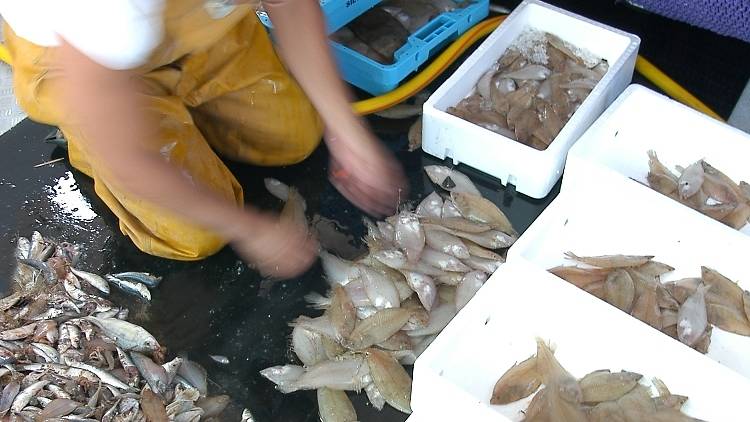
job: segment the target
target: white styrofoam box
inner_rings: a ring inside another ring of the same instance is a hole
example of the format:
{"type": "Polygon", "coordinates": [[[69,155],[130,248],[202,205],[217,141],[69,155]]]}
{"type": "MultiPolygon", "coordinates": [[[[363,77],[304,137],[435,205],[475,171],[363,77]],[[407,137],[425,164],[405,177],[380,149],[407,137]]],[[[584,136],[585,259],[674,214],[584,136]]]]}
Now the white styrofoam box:
{"type": "Polygon", "coordinates": [[[429,99],[424,106],[422,147],[424,151],[441,159],[449,157],[456,163],[463,163],[500,179],[503,184],[513,184],[519,192],[535,198],[545,197],[560,177],[568,150],[585,130],[630,83],[640,41],[637,36],[615,29],[536,0],[526,0],[509,16],[429,99]],[[457,103],[472,92],[477,81],[497,60],[522,32],[531,28],[551,33],[608,61],[610,69],[546,150],[540,151],[449,114],[445,110],[457,103]]]}
{"type": "Polygon", "coordinates": [[[435,420],[433,419],[432,419],[420,413],[420,414],[413,413],[407,418],[406,422],[431,422],[435,420]]]}
{"type": "MultiPolygon", "coordinates": [[[[569,175],[576,184],[584,180],[575,176],[580,167],[604,167],[625,177],[644,183],[649,170],[647,151],[653,148],[662,163],[674,172],[676,164],[684,167],[702,158],[738,182],[742,180],[750,182],[750,167],[747,160],[750,155],[750,136],[746,133],[639,85],[631,85],[583,135],[569,153],[562,184],[566,186],[569,175]]],[[[750,235],[750,224],[741,230],[750,235]]]]}
{"type": "Polygon", "coordinates": [[[581,377],[592,371],[603,369],[632,371],[644,375],[644,382],[658,376],[674,394],[686,395],[690,398],[682,409],[691,416],[710,421],[735,421],[746,412],[744,403],[750,393],[750,381],[691,349],[687,348],[588,294],[548,273],[519,260],[502,266],[415,363],[411,405],[416,413],[444,415],[440,420],[517,421],[522,419],[520,412],[526,405],[492,406],[489,401],[494,384],[507,369],[535,353],[535,338],[539,337],[555,346],[557,359],[573,376],[581,377]]]}
{"type": "MultiPolygon", "coordinates": [[[[663,281],[700,276],[702,265],[713,268],[739,284],[744,290],[750,290],[750,268],[747,264],[747,252],[750,248],[750,238],[715,221],[707,218],[639,184],[624,180],[616,173],[592,170],[587,173],[575,173],[576,179],[571,178],[560,194],[509,250],[507,262],[526,261],[543,270],[559,265],[575,265],[577,262],[564,258],[564,252],[571,251],[580,256],[615,254],[655,255],[656,260],[674,266],[676,270],[663,276],[663,281]],[[595,179],[598,183],[585,183],[595,179]]],[[[742,336],[714,328],[707,356],[750,379],[750,337],[742,336]]],[[[658,334],[685,348],[689,348],[664,334],[658,334]]],[[[649,329],[659,332],[632,318],[649,329]]]]}

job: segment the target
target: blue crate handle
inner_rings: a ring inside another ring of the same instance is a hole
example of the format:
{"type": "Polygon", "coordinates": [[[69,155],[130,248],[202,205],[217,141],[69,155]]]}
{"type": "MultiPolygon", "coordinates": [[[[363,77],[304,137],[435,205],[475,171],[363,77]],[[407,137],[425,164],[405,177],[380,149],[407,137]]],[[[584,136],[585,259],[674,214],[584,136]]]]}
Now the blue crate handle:
{"type": "Polygon", "coordinates": [[[419,66],[426,62],[432,55],[446,44],[452,38],[457,37],[460,33],[460,25],[455,21],[443,15],[441,15],[431,21],[410,36],[408,42],[394,53],[395,62],[399,62],[403,60],[411,60],[419,66]]]}

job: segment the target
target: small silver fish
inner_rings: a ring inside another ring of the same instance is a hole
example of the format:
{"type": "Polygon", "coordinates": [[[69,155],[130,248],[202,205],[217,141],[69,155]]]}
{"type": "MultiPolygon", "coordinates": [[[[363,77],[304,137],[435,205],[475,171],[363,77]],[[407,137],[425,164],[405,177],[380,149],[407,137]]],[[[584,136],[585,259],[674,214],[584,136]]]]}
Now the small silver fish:
{"type": "Polygon", "coordinates": [[[148,301],[152,300],[150,292],[147,287],[143,284],[139,282],[134,282],[127,280],[121,279],[111,275],[106,275],[105,277],[107,281],[114,285],[123,291],[140,297],[148,301]]]}
{"type": "Polygon", "coordinates": [[[254,422],[255,420],[252,413],[249,409],[244,409],[242,413],[241,420],[241,422],[254,422]]]}
{"type": "Polygon", "coordinates": [[[146,381],[153,392],[159,395],[164,394],[168,386],[168,381],[166,371],[162,366],[155,363],[148,357],[138,352],[130,352],[131,359],[137,368],[139,372],[146,381]]]}
{"type": "Polygon", "coordinates": [[[182,377],[192,386],[199,391],[202,396],[207,395],[207,374],[205,369],[197,363],[188,359],[187,354],[183,353],[178,355],[184,360],[178,369],[178,375],[182,377]]]}
{"type": "Polygon", "coordinates": [[[210,358],[214,361],[220,364],[225,365],[229,365],[230,361],[226,356],[220,355],[209,355],[210,358]]]}
{"type": "Polygon", "coordinates": [[[109,285],[105,279],[96,274],[77,269],[70,267],[71,272],[79,278],[82,279],[98,290],[105,294],[109,294],[110,290],[109,285]]]}
{"type": "Polygon", "coordinates": [[[154,275],[149,273],[143,272],[120,272],[122,273],[113,274],[113,276],[122,280],[127,280],[132,282],[139,283],[143,284],[150,288],[154,288],[158,287],[162,280],[162,277],[154,275]]]}
{"type": "Polygon", "coordinates": [[[109,337],[113,339],[118,346],[125,350],[131,350],[143,352],[153,352],[159,350],[160,347],[153,335],[143,328],[137,325],[128,322],[113,318],[84,317],[98,327],[109,337]]]}

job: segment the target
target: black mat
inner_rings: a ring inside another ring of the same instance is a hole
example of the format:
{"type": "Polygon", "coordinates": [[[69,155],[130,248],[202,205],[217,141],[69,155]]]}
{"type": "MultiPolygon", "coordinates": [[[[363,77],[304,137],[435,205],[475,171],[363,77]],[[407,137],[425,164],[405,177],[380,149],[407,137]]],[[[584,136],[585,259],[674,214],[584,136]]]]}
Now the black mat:
{"type": "MultiPolygon", "coordinates": [[[[129,297],[115,296],[116,301],[129,306],[135,319],[149,329],[173,352],[184,350],[207,368],[217,390],[224,390],[233,397],[237,406],[251,408],[257,421],[313,421],[318,419],[314,393],[306,392],[282,395],[257,374],[261,368],[290,361],[287,322],[302,313],[313,315],[303,302],[303,296],[312,290],[321,292],[326,289],[318,264],[302,277],[275,285],[267,297],[259,297],[260,277],[244,265],[229,248],[208,259],[194,263],[171,262],[142,254],[118,231],[116,220],[96,197],[90,180],[69,167],[65,162],[34,169],[35,164],[63,156],[63,152],[41,142],[53,129],[26,120],[0,138],[0,195],[3,212],[0,216],[0,290],[6,291],[15,239],[36,229],[48,236],[85,245],[84,269],[100,272],[123,270],[148,271],[165,276],[162,287],[156,291],[151,306],[138,305],[129,297]],[[209,353],[229,356],[230,364],[224,367],[209,360],[209,353]]],[[[593,6],[596,2],[552,1],[595,18],[635,32],[643,38],[642,51],[725,116],[741,90],[739,81],[747,78],[747,68],[726,66],[732,55],[747,57],[747,45],[609,4],[593,6]],[[669,48],[672,40],[682,40],[691,49],[669,48]]],[[[319,214],[337,221],[358,239],[362,234],[361,213],[345,201],[326,180],[327,151],[321,147],[309,160],[297,166],[270,170],[235,164],[230,166],[245,187],[247,201],[264,208],[278,208],[280,204],[263,191],[262,178],[272,176],[297,186],[308,201],[309,214],[319,214]]],[[[411,182],[413,201],[432,191],[420,168],[435,161],[423,154],[406,152],[406,131],[410,121],[388,121],[372,118],[373,127],[404,164],[411,182]]],[[[543,202],[516,195],[508,195],[491,179],[462,168],[473,177],[485,195],[500,205],[520,231],[524,230],[556,194],[556,190],[543,202]]],[[[405,416],[389,408],[380,413],[372,409],[361,395],[354,398],[361,421],[403,421],[405,416]]]]}

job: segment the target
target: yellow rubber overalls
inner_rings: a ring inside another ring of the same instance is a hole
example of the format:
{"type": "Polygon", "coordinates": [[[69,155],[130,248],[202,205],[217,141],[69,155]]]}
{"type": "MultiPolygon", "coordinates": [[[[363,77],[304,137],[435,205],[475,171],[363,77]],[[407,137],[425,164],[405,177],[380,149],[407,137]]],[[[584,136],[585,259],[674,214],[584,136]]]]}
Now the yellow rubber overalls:
{"type": "MultiPolygon", "coordinates": [[[[235,6],[222,17],[206,6],[205,0],[167,0],[164,14],[164,40],[139,71],[147,87],[148,111],[159,123],[159,134],[153,141],[155,147],[168,161],[239,207],[243,207],[243,189],[215,152],[235,160],[266,166],[275,166],[296,163],[307,158],[321,141],[322,127],[319,117],[303,92],[281,64],[264,29],[249,6],[235,6]]],[[[217,252],[227,243],[213,233],[150,203],[145,202],[113,187],[98,171],[98,163],[88,160],[86,152],[87,139],[81,136],[61,99],[54,59],[55,49],[38,46],[19,37],[6,25],[5,40],[12,56],[15,92],[20,104],[33,120],[59,127],[68,141],[69,159],[74,167],[94,179],[96,193],[118,217],[121,230],[144,252],[161,257],[182,260],[197,260],[217,252]]]]}

